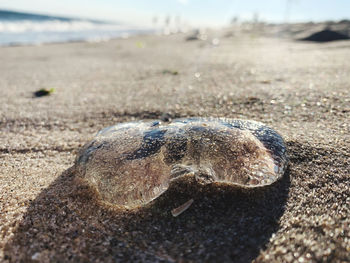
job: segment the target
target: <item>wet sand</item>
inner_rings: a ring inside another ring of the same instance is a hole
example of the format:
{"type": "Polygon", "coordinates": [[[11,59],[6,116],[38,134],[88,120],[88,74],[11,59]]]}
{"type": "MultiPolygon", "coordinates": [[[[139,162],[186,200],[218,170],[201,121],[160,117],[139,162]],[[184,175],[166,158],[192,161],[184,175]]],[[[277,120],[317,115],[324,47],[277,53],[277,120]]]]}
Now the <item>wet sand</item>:
{"type": "Polygon", "coordinates": [[[186,35],[160,36],[143,36],[100,43],[76,43],[26,47],[0,47],[1,62],[0,67],[0,186],[0,259],[5,262],[117,262],[121,261],[164,262],[231,262],[296,262],[350,262],[350,92],[350,41],[339,41],[322,44],[263,37],[253,32],[239,35],[218,31],[210,33],[207,40],[185,41],[186,35]],[[87,188],[76,181],[73,166],[77,150],[101,128],[120,122],[143,119],[166,119],[187,116],[206,116],[251,119],[263,122],[279,131],[287,143],[290,159],[289,169],[282,180],[266,188],[253,191],[215,187],[201,187],[192,182],[174,187],[163,196],[144,208],[129,211],[103,206],[87,188]],[[193,198],[194,202],[191,207],[178,217],[171,216],[171,210],[193,198]],[[33,98],[33,92],[42,88],[56,88],[51,96],[33,98]],[[212,45],[212,38],[221,39],[218,45],[212,45]]]}

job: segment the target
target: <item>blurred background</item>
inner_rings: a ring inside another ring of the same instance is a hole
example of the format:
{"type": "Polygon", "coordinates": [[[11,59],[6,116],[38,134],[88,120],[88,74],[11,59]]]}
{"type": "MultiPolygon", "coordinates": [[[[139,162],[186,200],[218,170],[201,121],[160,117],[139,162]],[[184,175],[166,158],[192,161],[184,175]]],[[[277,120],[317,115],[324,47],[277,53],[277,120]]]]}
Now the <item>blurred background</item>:
{"type": "Polygon", "coordinates": [[[146,1],[136,0],[123,1],[109,0],[63,0],[59,1],[43,0],[0,0],[0,45],[37,44],[43,43],[77,41],[102,41],[117,37],[126,37],[133,34],[155,33],[168,34],[188,31],[195,29],[212,27],[226,27],[231,25],[255,23],[268,24],[278,24],[333,21],[344,21],[349,17],[350,1],[338,0],[271,0],[267,1],[251,0],[153,0],[146,1]]]}

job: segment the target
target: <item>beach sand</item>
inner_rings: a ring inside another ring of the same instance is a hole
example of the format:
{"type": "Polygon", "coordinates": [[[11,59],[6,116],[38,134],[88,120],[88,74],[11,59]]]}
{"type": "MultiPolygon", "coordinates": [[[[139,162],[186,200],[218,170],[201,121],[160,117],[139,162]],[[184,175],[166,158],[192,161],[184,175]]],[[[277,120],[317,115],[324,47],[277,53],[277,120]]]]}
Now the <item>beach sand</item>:
{"type": "Polygon", "coordinates": [[[186,36],[182,34],[167,36],[140,36],[100,43],[72,43],[22,47],[0,47],[0,165],[0,260],[6,262],[118,262],[122,261],[163,262],[250,262],[346,262],[350,262],[350,66],[350,41],[340,41],[323,44],[301,42],[262,36],[253,32],[232,34],[222,31],[211,31],[207,40],[186,41],[186,36]],[[103,206],[87,188],[76,181],[73,166],[76,153],[101,128],[121,122],[144,119],[167,119],[187,116],[214,116],[255,120],[263,122],[277,130],[285,138],[290,158],[290,166],[283,179],[268,187],[252,191],[214,187],[200,187],[193,182],[175,187],[146,207],[129,211],[103,206]],[[194,202],[190,208],[177,217],[172,217],[171,210],[193,198],[194,202]],[[33,92],[43,88],[56,90],[52,95],[39,98],[33,98],[33,92]]]}

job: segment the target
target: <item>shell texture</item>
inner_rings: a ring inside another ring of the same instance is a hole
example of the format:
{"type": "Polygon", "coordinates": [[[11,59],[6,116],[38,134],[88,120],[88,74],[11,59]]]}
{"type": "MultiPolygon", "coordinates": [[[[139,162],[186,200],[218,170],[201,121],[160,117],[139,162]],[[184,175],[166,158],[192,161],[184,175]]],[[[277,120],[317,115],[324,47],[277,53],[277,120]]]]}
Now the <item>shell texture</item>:
{"type": "Polygon", "coordinates": [[[157,121],[147,122],[134,122],[118,124],[99,131],[93,140],[85,145],[77,156],[76,163],[81,175],[99,194],[102,200],[112,204],[131,208],[148,203],[168,189],[170,183],[185,175],[192,175],[202,183],[221,183],[243,187],[259,187],[272,184],[283,176],[288,162],[286,147],[282,138],[277,132],[261,123],[253,121],[222,118],[184,118],[166,122],[157,121]]]}

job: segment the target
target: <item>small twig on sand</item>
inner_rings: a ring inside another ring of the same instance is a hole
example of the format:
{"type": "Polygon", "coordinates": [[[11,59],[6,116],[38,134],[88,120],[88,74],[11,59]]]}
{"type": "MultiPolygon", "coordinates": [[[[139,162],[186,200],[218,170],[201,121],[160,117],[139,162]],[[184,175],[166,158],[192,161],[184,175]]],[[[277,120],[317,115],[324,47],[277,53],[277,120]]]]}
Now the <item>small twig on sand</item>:
{"type": "Polygon", "coordinates": [[[180,206],[171,210],[172,215],[175,217],[176,217],[181,214],[185,211],[190,207],[194,200],[192,199],[189,200],[180,206]]]}

